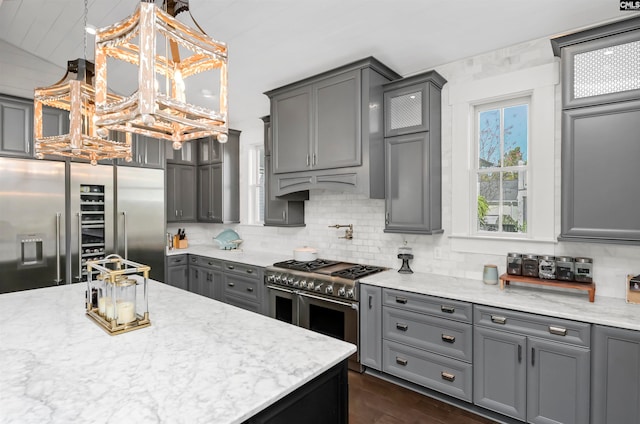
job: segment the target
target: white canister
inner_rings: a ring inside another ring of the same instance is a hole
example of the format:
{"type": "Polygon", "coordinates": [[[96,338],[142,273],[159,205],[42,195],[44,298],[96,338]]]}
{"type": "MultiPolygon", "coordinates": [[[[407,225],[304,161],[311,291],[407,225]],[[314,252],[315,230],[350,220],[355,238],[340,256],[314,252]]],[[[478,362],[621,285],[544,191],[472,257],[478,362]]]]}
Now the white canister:
{"type": "Polygon", "coordinates": [[[307,262],[312,261],[317,259],[317,250],[310,247],[305,246],[294,249],[294,260],[298,261],[307,262]]]}

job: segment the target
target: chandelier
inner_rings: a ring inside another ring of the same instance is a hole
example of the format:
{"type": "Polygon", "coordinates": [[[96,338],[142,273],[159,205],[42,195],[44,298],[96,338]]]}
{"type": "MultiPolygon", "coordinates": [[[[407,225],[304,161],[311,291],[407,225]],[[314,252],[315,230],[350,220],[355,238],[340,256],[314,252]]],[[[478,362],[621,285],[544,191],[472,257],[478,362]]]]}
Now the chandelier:
{"type": "Polygon", "coordinates": [[[122,21],[96,31],[95,57],[96,75],[95,89],[96,123],[99,135],[106,136],[109,130],[138,134],[171,141],[174,149],[179,149],[185,141],[211,136],[217,136],[218,142],[227,142],[228,127],[227,116],[227,44],[211,39],[196,23],[197,31],[174,18],[181,12],[188,11],[188,0],[164,0],[165,12],[150,2],[142,1],[131,16],[122,21]],[[125,62],[136,67],[137,87],[131,96],[110,97],[107,90],[109,83],[107,71],[108,59],[110,64],[125,62]],[[197,104],[193,101],[196,96],[187,96],[187,78],[197,76],[207,81],[215,80],[209,74],[216,76],[219,81],[219,103],[217,111],[207,105],[197,104]]]}
{"type": "MultiPolygon", "coordinates": [[[[131,162],[131,138],[128,134],[124,142],[114,141],[98,136],[96,127],[94,123],[95,105],[95,92],[92,84],[94,73],[94,64],[86,60],[86,33],[84,33],[84,58],[68,61],[66,73],[61,80],[51,86],[34,89],[34,149],[36,158],[43,159],[45,155],[55,155],[89,160],[92,165],[96,165],[98,160],[122,158],[131,162]],[[43,105],[67,111],[69,112],[69,133],[49,136],[43,136],[43,105]]],[[[87,6],[87,0],[85,0],[84,23],[86,28],[87,6]]],[[[107,98],[115,99],[114,95],[105,93],[107,98]]]]}

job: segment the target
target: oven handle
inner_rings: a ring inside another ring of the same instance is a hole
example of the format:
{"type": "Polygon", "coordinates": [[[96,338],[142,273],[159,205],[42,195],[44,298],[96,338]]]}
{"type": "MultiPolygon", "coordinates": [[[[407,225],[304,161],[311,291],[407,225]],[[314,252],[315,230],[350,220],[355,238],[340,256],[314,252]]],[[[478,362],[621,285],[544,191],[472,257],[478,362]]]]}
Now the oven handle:
{"type": "Polygon", "coordinates": [[[269,289],[270,289],[283,292],[286,293],[292,294],[296,294],[296,291],[292,290],[285,289],[277,286],[267,285],[265,286],[269,289]]]}
{"type": "Polygon", "coordinates": [[[317,296],[303,292],[297,292],[300,296],[307,297],[318,300],[325,301],[331,303],[337,304],[342,306],[346,306],[356,310],[356,312],[359,308],[357,303],[343,302],[344,301],[335,300],[328,298],[317,296]]]}

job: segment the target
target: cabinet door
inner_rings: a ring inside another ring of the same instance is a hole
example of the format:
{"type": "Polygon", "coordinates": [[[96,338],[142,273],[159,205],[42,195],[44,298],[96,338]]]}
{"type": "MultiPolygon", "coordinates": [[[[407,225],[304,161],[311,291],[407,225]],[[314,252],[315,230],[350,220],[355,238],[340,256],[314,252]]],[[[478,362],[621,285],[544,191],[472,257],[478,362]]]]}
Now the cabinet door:
{"type": "Polygon", "coordinates": [[[271,109],[273,145],[273,159],[274,173],[301,171],[310,169],[311,163],[312,116],[311,111],[311,99],[312,93],[311,86],[307,86],[284,93],[274,97],[271,102],[271,109]]]}
{"type": "Polygon", "coordinates": [[[428,113],[428,101],[429,97],[428,88],[428,83],[423,83],[408,87],[404,87],[389,91],[384,93],[384,113],[385,137],[395,136],[418,132],[423,132],[429,130],[428,113]]]}
{"type": "MultiPolygon", "coordinates": [[[[215,137],[207,137],[202,139],[197,140],[198,148],[198,157],[197,161],[199,165],[205,164],[220,163],[223,161],[223,153],[224,145],[218,142],[215,137]]],[[[232,141],[230,136],[229,142],[233,142],[232,141]]]]}
{"type": "Polygon", "coordinates": [[[222,164],[214,164],[216,165],[198,166],[198,220],[201,221],[223,223],[223,201],[222,184],[223,186],[222,164]]]}
{"type": "Polygon", "coordinates": [[[140,143],[140,147],[139,151],[141,155],[141,161],[140,159],[141,166],[151,168],[164,168],[165,162],[165,141],[145,136],[140,136],[138,142],[140,143]]]}
{"type": "Polygon", "coordinates": [[[592,362],[592,369],[593,375],[591,391],[592,407],[592,423],[640,423],[640,331],[635,331],[601,326],[595,324],[593,333],[592,362]]]}
{"type": "Polygon", "coordinates": [[[21,156],[28,157],[32,156],[32,150],[31,146],[33,137],[33,103],[25,100],[0,97],[0,153],[15,156],[21,156]]]}
{"type": "Polygon", "coordinates": [[[179,191],[180,220],[185,221],[192,221],[196,220],[196,174],[195,167],[189,166],[180,166],[178,169],[179,183],[177,187],[179,191]]]}
{"type": "Polygon", "coordinates": [[[286,200],[272,199],[273,188],[272,185],[274,182],[271,173],[271,157],[266,156],[265,161],[264,189],[265,194],[264,211],[264,226],[304,226],[304,203],[303,199],[308,199],[308,191],[297,193],[296,200],[286,200]]]}
{"type": "Polygon", "coordinates": [[[362,365],[381,371],[382,367],[382,288],[378,287],[361,284],[360,287],[360,358],[362,365]]]}
{"type": "Polygon", "coordinates": [[[189,286],[189,269],[188,265],[181,265],[177,266],[172,266],[168,267],[167,281],[166,281],[169,285],[180,288],[184,290],[188,290],[189,286]]]}
{"type": "Polygon", "coordinates": [[[473,398],[476,405],[483,407],[523,421],[526,417],[526,337],[521,335],[498,331],[476,326],[474,329],[473,398]]]}
{"type": "Polygon", "coordinates": [[[313,123],[315,124],[311,155],[311,163],[312,169],[327,169],[361,165],[361,150],[362,146],[361,137],[361,78],[359,69],[322,80],[313,86],[314,116],[313,123]]]}
{"type": "Polygon", "coordinates": [[[552,423],[573,424],[589,423],[590,385],[590,351],[585,348],[529,337],[528,342],[527,404],[527,412],[528,422],[544,424],[552,423]]]}
{"type": "Polygon", "coordinates": [[[198,266],[190,265],[189,268],[188,291],[192,292],[197,294],[204,295],[204,283],[206,275],[206,271],[202,267],[198,266]]]}
{"type": "Polygon", "coordinates": [[[190,165],[195,164],[195,156],[194,152],[196,144],[199,141],[189,141],[182,143],[182,147],[178,150],[174,150],[172,146],[172,142],[168,141],[164,141],[165,153],[165,158],[167,163],[185,164],[190,165]]]}
{"type": "Polygon", "coordinates": [[[415,134],[406,135],[385,139],[386,185],[386,198],[385,203],[386,209],[385,232],[415,233],[432,234],[442,232],[441,225],[441,199],[440,150],[430,144],[430,133],[424,132],[415,134]]]}
{"type": "Polygon", "coordinates": [[[637,212],[640,193],[640,168],[637,163],[640,156],[640,144],[637,139],[640,132],[640,101],[630,101],[563,111],[562,122],[562,210],[561,223],[562,229],[560,239],[582,239],[607,241],[636,242],[640,241],[640,223],[637,212]]]}

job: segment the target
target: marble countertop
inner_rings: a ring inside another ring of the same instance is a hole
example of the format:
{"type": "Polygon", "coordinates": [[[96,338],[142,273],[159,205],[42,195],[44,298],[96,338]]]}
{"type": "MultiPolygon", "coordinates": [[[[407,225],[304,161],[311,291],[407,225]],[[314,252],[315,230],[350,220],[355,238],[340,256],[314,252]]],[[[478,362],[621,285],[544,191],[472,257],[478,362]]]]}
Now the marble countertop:
{"type": "Polygon", "coordinates": [[[75,284],[0,295],[0,423],[68,423],[73,422],[114,423],[133,422],[137,423],[184,422],[239,423],[254,415],[348,357],[356,350],[354,345],[253,313],[151,280],[149,284],[149,306],[151,326],[120,335],[110,336],[84,314],[85,284],[75,284]]]}
{"type": "Polygon", "coordinates": [[[391,270],[363,278],[360,283],[424,294],[480,304],[591,323],[636,330],[640,330],[640,304],[628,304],[622,299],[604,297],[596,295],[595,302],[589,302],[587,292],[581,291],[560,291],[553,288],[520,284],[513,282],[502,290],[496,285],[486,285],[482,281],[425,273],[403,274],[391,270]]]}
{"type": "Polygon", "coordinates": [[[192,254],[219,259],[263,267],[270,266],[277,262],[292,259],[293,254],[289,255],[284,255],[266,251],[250,251],[241,249],[233,250],[223,250],[212,244],[210,245],[194,245],[184,249],[180,249],[166,250],[167,256],[183,254],[192,254]]]}

